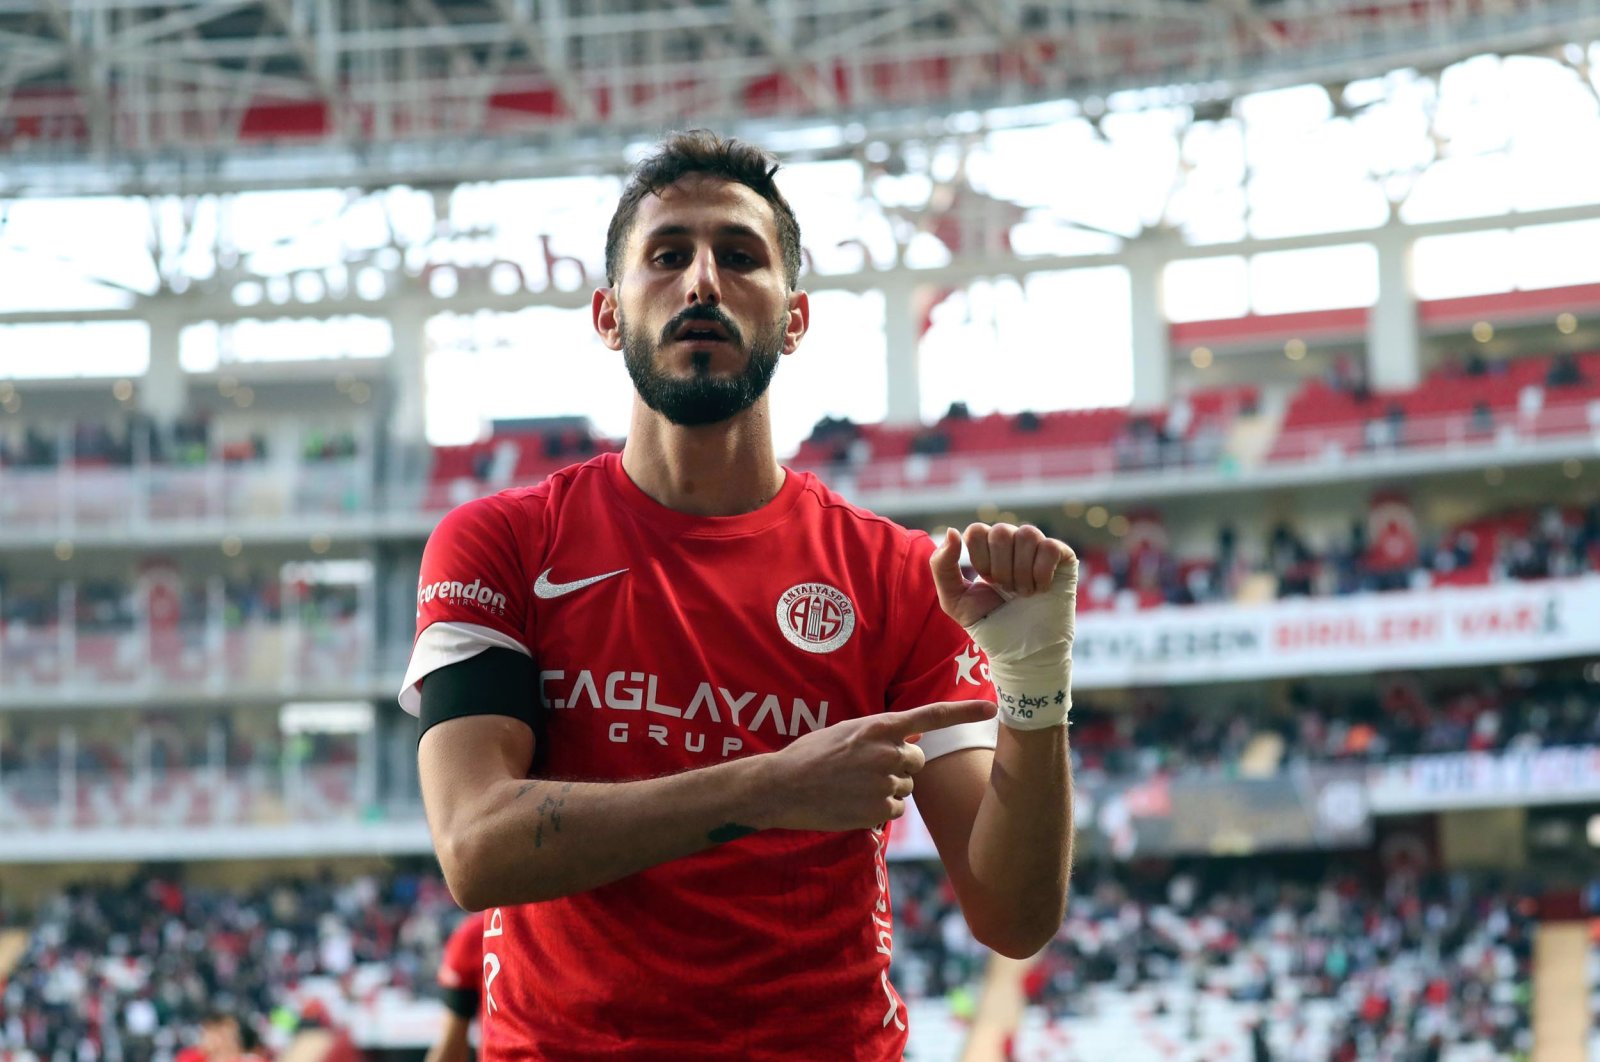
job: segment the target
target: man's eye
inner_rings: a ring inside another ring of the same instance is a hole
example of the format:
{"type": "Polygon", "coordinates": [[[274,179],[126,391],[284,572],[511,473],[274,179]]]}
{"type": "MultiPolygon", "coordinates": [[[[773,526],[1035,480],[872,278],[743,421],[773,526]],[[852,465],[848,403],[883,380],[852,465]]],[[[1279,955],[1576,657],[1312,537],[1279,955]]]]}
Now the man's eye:
{"type": "Polygon", "coordinates": [[[738,266],[746,266],[755,264],[755,259],[747,253],[740,251],[727,252],[723,257],[726,263],[738,266]]]}
{"type": "Polygon", "coordinates": [[[681,251],[666,251],[658,254],[652,259],[654,263],[664,266],[668,266],[679,264],[684,257],[681,251]]]}

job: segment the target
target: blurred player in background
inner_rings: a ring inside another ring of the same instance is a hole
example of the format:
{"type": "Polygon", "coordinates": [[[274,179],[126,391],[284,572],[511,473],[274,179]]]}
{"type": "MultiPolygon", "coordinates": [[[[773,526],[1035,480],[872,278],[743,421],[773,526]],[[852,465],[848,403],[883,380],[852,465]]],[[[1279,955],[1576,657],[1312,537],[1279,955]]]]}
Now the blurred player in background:
{"type": "Polygon", "coordinates": [[[471,1056],[469,1037],[471,1024],[478,1016],[482,998],[484,915],[473,912],[459,924],[448,939],[436,978],[443,992],[444,1015],[440,1034],[426,1055],[425,1062],[466,1062],[471,1056]]]}
{"type": "Polygon", "coordinates": [[[200,1020],[201,1037],[198,1044],[179,1051],[175,1057],[175,1062],[265,1062],[264,1056],[254,1051],[254,1037],[250,1036],[235,1014],[217,1009],[200,1020]]]}
{"type": "Polygon", "coordinates": [[[902,1059],[907,1011],[887,976],[893,944],[885,858],[887,827],[914,791],[974,936],[1005,955],[1030,956],[1053,937],[1063,916],[1071,855],[1071,784],[1066,735],[1077,566],[1070,549],[1029,526],[972,524],[964,540],[979,582],[961,576],[962,536],[951,530],[939,544],[847,503],[808,474],[784,470],[774,456],[767,390],[779,359],[797,350],[810,324],[796,219],[772,178],[777,162],[757,148],[700,131],[673,136],[634,171],[607,232],[607,286],[593,295],[594,326],[608,348],[622,353],[637,393],[626,447],[524,487],[472,502],[446,516],[427,544],[419,587],[418,634],[400,701],[421,716],[420,777],[433,838],[451,890],[464,907],[484,910],[483,1054],[486,1059],[902,1059]]]}

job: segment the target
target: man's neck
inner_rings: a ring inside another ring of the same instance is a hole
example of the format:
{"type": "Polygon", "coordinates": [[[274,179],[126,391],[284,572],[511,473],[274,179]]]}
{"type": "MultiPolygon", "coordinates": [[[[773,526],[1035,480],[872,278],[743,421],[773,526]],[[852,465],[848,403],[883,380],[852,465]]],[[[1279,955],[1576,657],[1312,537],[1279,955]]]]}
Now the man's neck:
{"type": "Polygon", "coordinates": [[[635,398],[630,430],[623,453],[623,466],[630,479],[649,497],[671,510],[702,516],[732,516],[754,511],[771,501],[782,487],[785,474],[774,455],[767,399],[763,397],[751,408],[721,424],[690,428],[673,424],[635,398]]]}

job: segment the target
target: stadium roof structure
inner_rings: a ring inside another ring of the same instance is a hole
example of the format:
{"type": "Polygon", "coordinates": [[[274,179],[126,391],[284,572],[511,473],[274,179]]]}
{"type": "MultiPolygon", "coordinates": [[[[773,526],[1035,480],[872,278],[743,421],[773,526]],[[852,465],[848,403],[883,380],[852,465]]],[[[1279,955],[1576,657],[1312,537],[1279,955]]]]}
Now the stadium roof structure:
{"type": "Polygon", "coordinates": [[[676,126],[710,125],[764,139],[794,157],[845,151],[861,140],[967,132],[981,110],[1072,99],[1091,118],[1119,90],[1162,88],[1148,102],[1210,104],[1260,89],[1311,82],[1342,82],[1403,67],[1433,70],[1479,52],[1533,52],[1600,36],[1599,0],[0,0],[0,195],[191,193],[283,186],[418,184],[619,169],[632,145],[676,126]]]}

